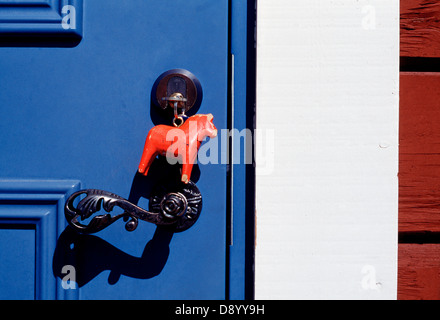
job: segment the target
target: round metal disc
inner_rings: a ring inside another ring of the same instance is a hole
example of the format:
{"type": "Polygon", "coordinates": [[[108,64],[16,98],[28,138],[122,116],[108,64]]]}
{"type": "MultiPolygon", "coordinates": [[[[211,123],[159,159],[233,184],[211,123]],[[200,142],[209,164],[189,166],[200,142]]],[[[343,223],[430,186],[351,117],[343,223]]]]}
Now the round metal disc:
{"type": "Polygon", "coordinates": [[[175,223],[173,223],[168,226],[162,226],[160,227],[175,232],[180,232],[186,230],[195,224],[200,215],[202,208],[202,196],[196,185],[191,180],[188,184],[178,181],[171,181],[158,185],[152,192],[149,204],[150,205],[149,210],[162,215],[164,219],[175,220],[175,223]],[[172,208],[164,212],[164,202],[172,204],[172,208]],[[173,207],[181,202],[186,206],[186,209],[173,207]],[[180,196],[184,197],[186,201],[179,201],[178,202],[180,196]],[[173,197],[178,201],[170,201],[173,197]]]}
{"type": "Polygon", "coordinates": [[[203,97],[203,93],[201,85],[198,79],[190,72],[184,69],[172,69],[161,74],[153,85],[152,94],[152,99],[155,105],[164,110],[168,108],[170,99],[171,96],[176,93],[181,93],[185,102],[185,112],[186,112],[193,108],[197,109],[199,108],[203,97]],[[179,92],[184,91],[186,92],[179,92]]]}

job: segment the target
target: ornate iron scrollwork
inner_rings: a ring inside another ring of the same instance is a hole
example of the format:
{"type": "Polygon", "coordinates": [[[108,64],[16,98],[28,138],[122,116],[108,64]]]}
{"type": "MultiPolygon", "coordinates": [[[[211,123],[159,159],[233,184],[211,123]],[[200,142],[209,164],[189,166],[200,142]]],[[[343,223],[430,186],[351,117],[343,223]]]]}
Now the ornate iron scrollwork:
{"type": "Polygon", "coordinates": [[[69,224],[77,231],[83,233],[95,233],[102,230],[121,218],[127,221],[125,227],[127,231],[134,231],[138,225],[138,220],[149,222],[168,229],[174,232],[180,232],[185,230],[192,226],[197,220],[201,212],[202,206],[202,197],[200,192],[194,183],[190,181],[187,185],[183,183],[159,185],[152,193],[150,200],[150,210],[146,210],[113,193],[102,190],[94,189],[85,189],[72,194],[66,202],[65,209],[65,216],[69,224]],[[102,210],[106,211],[106,214],[96,215],[87,224],[83,223],[94,214],[102,210]],[[116,207],[123,209],[123,213],[112,216],[110,213],[116,207]],[[80,196],[85,194],[86,196],[82,199],[78,203],[75,207],[74,203],[80,196]]]}

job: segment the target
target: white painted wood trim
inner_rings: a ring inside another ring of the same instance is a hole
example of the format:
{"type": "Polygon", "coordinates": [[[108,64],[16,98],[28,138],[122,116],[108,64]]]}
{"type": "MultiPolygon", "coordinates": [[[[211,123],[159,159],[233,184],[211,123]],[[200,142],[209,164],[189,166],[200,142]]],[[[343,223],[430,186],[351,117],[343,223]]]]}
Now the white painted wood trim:
{"type": "Polygon", "coordinates": [[[255,286],[256,299],[395,299],[397,294],[398,134],[399,37],[399,0],[259,0],[257,24],[257,165],[256,194],[257,208],[255,286]]]}

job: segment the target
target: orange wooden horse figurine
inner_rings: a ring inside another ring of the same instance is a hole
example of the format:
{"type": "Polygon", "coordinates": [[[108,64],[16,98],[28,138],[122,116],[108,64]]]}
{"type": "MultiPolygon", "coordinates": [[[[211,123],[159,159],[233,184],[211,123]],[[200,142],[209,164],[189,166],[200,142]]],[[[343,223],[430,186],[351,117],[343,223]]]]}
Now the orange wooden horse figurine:
{"type": "Polygon", "coordinates": [[[161,155],[169,157],[178,158],[182,164],[182,170],[181,181],[187,183],[190,181],[191,173],[199,149],[203,140],[207,137],[213,138],[217,136],[217,130],[213,123],[213,114],[198,114],[188,118],[180,127],[176,127],[165,125],[157,125],[150,130],[147,136],[141,160],[139,166],[138,171],[142,174],[146,176],[150,167],[157,155],[161,155]]]}

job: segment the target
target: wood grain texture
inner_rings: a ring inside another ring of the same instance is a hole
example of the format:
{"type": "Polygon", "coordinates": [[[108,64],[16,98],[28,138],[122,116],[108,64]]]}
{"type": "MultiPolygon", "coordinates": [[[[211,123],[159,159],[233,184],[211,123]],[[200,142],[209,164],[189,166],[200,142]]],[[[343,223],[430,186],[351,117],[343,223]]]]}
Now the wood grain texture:
{"type": "Polygon", "coordinates": [[[440,2],[433,0],[400,0],[400,22],[401,38],[400,55],[408,57],[440,57],[440,2]]]}
{"type": "Polygon", "coordinates": [[[400,142],[399,155],[399,232],[440,231],[440,73],[401,73],[400,78],[400,129],[399,138],[400,142]]]}
{"type": "Polygon", "coordinates": [[[398,265],[398,300],[436,300],[440,299],[440,244],[400,244],[398,254],[399,254],[398,265]]]}

